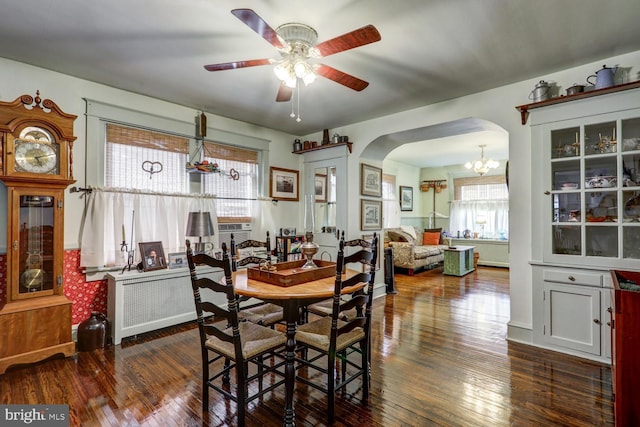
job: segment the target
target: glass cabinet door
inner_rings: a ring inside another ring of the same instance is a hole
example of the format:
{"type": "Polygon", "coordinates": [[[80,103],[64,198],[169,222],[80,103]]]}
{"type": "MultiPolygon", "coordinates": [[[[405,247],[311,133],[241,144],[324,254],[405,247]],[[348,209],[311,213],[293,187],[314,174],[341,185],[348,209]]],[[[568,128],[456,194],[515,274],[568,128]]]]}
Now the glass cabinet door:
{"type": "Polygon", "coordinates": [[[595,257],[603,260],[602,265],[607,265],[606,259],[640,259],[640,117],[618,120],[614,119],[576,125],[550,130],[547,148],[550,174],[545,181],[550,185],[551,207],[549,214],[551,225],[551,255],[572,255],[584,257],[595,257]]]}

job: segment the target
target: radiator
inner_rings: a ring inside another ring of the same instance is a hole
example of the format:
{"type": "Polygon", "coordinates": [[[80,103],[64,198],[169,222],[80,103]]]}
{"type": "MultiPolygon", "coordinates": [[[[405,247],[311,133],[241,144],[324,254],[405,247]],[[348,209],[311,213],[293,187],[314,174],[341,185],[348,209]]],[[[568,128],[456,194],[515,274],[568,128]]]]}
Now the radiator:
{"type": "MultiPolygon", "coordinates": [[[[190,321],[196,318],[194,302],[189,272],[187,268],[158,270],[149,272],[126,271],[122,274],[116,272],[107,274],[108,284],[108,317],[111,327],[111,334],[114,346],[120,344],[123,338],[190,321]]],[[[199,268],[198,273],[199,277],[207,276],[218,279],[222,273],[210,268],[199,268]]],[[[225,299],[213,300],[217,304],[225,304],[225,299]]]]}

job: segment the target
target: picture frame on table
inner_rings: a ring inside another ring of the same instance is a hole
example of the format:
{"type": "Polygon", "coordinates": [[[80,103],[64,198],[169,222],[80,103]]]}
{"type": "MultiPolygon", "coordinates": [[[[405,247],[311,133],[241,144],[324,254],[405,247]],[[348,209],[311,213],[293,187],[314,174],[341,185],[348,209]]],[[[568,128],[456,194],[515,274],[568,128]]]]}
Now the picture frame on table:
{"type": "Polygon", "coordinates": [[[270,169],[270,197],[275,200],[288,201],[299,201],[299,171],[291,169],[286,169],[272,166],[270,169]]]}
{"type": "Polygon", "coordinates": [[[165,255],[161,240],[153,242],[140,242],[139,247],[142,260],[142,269],[144,272],[168,268],[165,255]]]}
{"type": "Polygon", "coordinates": [[[316,174],[314,183],[315,195],[315,201],[318,203],[327,203],[327,174],[316,174]]]}
{"type": "Polygon", "coordinates": [[[361,227],[361,230],[378,230],[382,229],[382,201],[378,200],[361,199],[361,219],[360,223],[361,227]]]}
{"type": "Polygon", "coordinates": [[[174,253],[168,253],[168,268],[171,269],[184,268],[188,267],[187,258],[186,254],[182,252],[178,252],[174,253]]]}
{"type": "Polygon", "coordinates": [[[382,197],[382,169],[377,167],[361,163],[360,184],[360,193],[364,196],[382,197]]]}
{"type": "Polygon", "coordinates": [[[407,186],[400,186],[400,205],[401,211],[413,211],[413,187],[407,186]]]}

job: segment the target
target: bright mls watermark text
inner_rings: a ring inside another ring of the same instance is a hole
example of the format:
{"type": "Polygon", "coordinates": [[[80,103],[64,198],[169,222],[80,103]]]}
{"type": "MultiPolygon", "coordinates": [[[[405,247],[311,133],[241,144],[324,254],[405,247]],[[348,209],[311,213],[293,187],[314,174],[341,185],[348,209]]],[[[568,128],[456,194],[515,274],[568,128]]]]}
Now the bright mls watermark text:
{"type": "Polygon", "coordinates": [[[35,426],[58,427],[69,427],[69,405],[0,405],[0,426],[35,426]]]}

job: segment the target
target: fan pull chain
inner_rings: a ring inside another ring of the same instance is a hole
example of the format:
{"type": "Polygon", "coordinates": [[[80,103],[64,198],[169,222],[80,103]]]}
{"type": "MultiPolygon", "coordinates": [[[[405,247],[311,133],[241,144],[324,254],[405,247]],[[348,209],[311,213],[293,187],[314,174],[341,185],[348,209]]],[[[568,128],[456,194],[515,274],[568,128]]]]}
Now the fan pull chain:
{"type": "Polygon", "coordinates": [[[300,111],[300,85],[297,85],[296,89],[297,95],[297,106],[298,114],[296,120],[297,123],[301,122],[300,111]]]}

